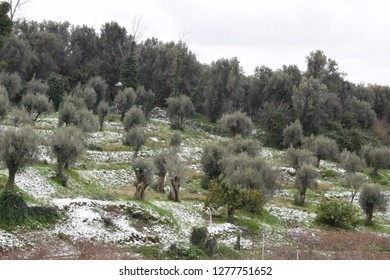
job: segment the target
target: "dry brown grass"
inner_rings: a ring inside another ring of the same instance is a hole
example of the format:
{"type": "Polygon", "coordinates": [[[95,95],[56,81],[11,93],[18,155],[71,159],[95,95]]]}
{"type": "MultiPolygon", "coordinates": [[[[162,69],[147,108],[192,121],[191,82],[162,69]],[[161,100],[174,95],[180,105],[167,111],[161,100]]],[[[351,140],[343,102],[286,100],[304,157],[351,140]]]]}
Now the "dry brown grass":
{"type": "Polygon", "coordinates": [[[292,259],[323,260],[390,260],[390,242],[389,237],[369,233],[361,232],[333,231],[322,233],[317,241],[310,240],[304,236],[297,240],[295,236],[293,245],[275,247],[267,249],[267,259],[279,259],[288,260],[292,259]]]}

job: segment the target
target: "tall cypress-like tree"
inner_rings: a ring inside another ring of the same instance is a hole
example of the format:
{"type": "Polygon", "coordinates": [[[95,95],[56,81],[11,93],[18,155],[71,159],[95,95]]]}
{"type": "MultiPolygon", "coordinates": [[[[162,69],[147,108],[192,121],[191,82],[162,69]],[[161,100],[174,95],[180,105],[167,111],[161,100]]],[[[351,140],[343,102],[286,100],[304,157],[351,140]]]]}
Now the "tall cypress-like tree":
{"type": "Polygon", "coordinates": [[[12,30],[12,21],[9,17],[8,14],[11,8],[10,4],[7,2],[1,2],[0,5],[0,48],[2,48],[6,38],[11,32],[12,30]]]}
{"type": "Polygon", "coordinates": [[[136,58],[135,46],[135,42],[132,42],[131,48],[130,49],[122,65],[121,74],[121,81],[124,87],[133,88],[134,90],[138,88],[139,83],[138,78],[138,68],[136,58]]]}

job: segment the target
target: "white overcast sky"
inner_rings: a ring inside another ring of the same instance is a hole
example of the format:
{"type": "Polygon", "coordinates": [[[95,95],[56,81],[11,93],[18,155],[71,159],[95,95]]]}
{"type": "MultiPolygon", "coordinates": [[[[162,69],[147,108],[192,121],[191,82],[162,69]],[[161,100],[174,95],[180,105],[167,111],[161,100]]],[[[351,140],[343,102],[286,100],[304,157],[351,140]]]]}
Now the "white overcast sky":
{"type": "Polygon", "coordinates": [[[68,21],[73,24],[93,26],[98,31],[105,22],[116,21],[130,31],[135,16],[142,17],[142,24],[146,27],[142,40],[153,36],[162,41],[177,41],[182,34],[187,34],[184,39],[189,47],[196,55],[200,62],[209,63],[220,58],[238,57],[246,74],[252,74],[255,67],[265,65],[275,70],[283,65],[296,64],[301,70],[305,70],[305,60],[310,51],[323,50],[328,57],[337,61],[340,69],[348,74],[347,79],[357,83],[390,85],[390,1],[385,0],[224,0],[96,0],[34,0],[25,5],[18,15],[27,19],[39,21],[43,20],[68,21]]]}

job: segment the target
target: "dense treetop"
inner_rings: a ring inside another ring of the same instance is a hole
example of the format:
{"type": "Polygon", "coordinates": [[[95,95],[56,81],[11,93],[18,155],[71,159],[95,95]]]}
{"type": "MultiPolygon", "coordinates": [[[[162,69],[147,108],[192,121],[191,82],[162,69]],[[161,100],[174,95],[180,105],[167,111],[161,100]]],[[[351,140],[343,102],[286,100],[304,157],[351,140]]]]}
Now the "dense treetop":
{"type": "MultiPolygon", "coordinates": [[[[0,54],[0,84],[7,89],[9,101],[17,104],[30,89],[32,81],[38,81],[45,86],[40,93],[47,95],[57,111],[60,106],[63,96],[74,91],[79,85],[84,91],[85,98],[94,97],[95,101],[90,103],[89,109],[96,110],[98,103],[103,100],[111,104],[117,96],[131,88],[135,91],[140,87],[153,98],[154,106],[167,106],[167,99],[183,95],[191,99],[197,113],[205,114],[214,123],[224,115],[240,111],[261,125],[267,132],[263,139],[267,145],[283,147],[283,128],[297,120],[301,122],[305,136],[322,134],[336,141],[340,148],[357,151],[366,144],[372,142],[388,144],[389,140],[390,90],[389,86],[355,84],[346,80],[346,73],[340,71],[336,61],[328,57],[320,50],[311,52],[306,58],[307,68],[302,70],[295,65],[282,65],[280,69],[273,70],[259,63],[252,75],[244,75],[238,58],[218,58],[210,64],[201,64],[185,42],[162,42],[155,38],[148,38],[143,41],[137,41],[126,29],[115,22],[104,23],[99,31],[87,26],[76,26],[66,22],[43,21],[39,22],[20,20],[9,25],[9,18],[4,15],[1,19],[1,25],[12,26],[11,33],[2,35],[2,46],[0,54]],[[92,96],[92,87],[96,94],[92,96]]],[[[133,104],[135,100],[127,105],[126,110],[133,104]]],[[[118,97],[116,103],[122,106],[118,97]]],[[[139,98],[147,98],[141,94],[139,98]]]]}

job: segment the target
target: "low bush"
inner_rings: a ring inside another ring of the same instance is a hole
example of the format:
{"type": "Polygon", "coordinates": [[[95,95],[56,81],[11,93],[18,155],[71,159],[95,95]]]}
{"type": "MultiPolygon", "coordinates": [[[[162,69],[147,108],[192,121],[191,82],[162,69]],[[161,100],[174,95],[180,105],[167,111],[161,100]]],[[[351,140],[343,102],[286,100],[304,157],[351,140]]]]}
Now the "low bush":
{"type": "Polygon", "coordinates": [[[317,215],[316,221],[322,224],[325,224],[333,227],[337,227],[347,229],[353,228],[357,224],[358,220],[358,209],[348,202],[335,199],[328,200],[324,198],[317,207],[316,211],[317,215]]]}

